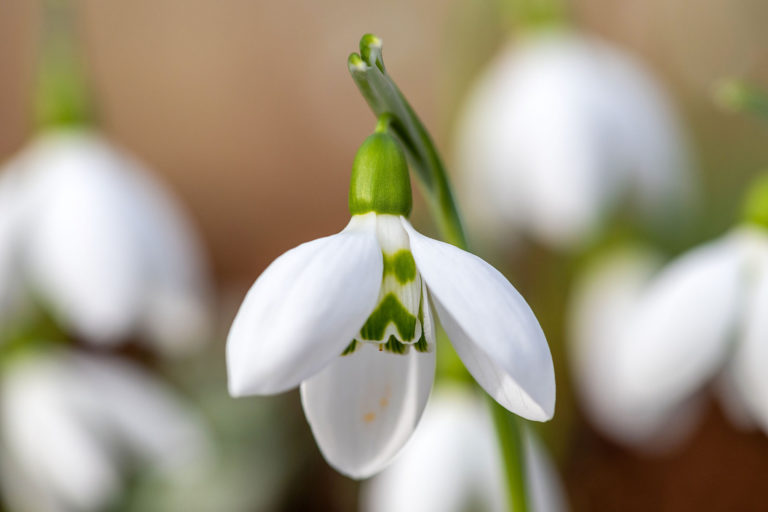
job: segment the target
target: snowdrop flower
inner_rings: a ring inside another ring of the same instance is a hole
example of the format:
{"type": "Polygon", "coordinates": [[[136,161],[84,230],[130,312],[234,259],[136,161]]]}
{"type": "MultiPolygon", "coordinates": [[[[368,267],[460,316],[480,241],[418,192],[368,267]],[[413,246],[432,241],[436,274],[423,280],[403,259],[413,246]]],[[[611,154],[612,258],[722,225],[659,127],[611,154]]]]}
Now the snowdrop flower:
{"type": "Polygon", "coordinates": [[[397,141],[381,126],[364,142],[354,161],[349,200],[352,219],[341,233],[306,243],[282,255],[265,270],[250,289],[233,322],[226,345],[230,393],[234,396],[279,393],[301,385],[302,405],[316,440],[327,461],[342,473],[357,478],[369,477],[384,467],[409,438],[420,417],[432,386],[435,364],[434,308],[442,325],[467,368],[484,389],[504,407],[528,419],[544,421],[553,417],[555,386],[552,360],[542,329],[526,302],[501,274],[477,256],[419,234],[407,220],[412,201],[407,163],[397,141]]]}
{"type": "Polygon", "coordinates": [[[570,300],[568,324],[570,360],[577,390],[588,415],[597,428],[610,437],[624,444],[652,451],[663,451],[683,439],[693,425],[697,415],[697,400],[671,404],[661,401],[640,401],[629,387],[626,376],[617,363],[620,352],[626,349],[628,324],[648,284],[661,265],[662,257],[652,250],[633,245],[616,248],[594,258],[577,279],[570,300]]]}
{"type": "Polygon", "coordinates": [[[173,352],[186,348],[191,341],[205,339],[209,324],[208,285],[200,245],[178,206],[163,187],[139,164],[93,132],[79,131],[60,131],[46,134],[38,138],[10,162],[0,176],[0,284],[14,280],[28,286],[52,311],[63,326],[89,341],[103,344],[114,343],[134,333],[153,340],[161,350],[173,352]]]}
{"type": "MultiPolygon", "coordinates": [[[[745,414],[768,433],[768,380],[764,365],[768,345],[768,274],[768,180],[764,179],[755,187],[748,203],[748,221],[720,238],[684,253],[642,284],[635,286],[643,277],[626,287],[624,296],[614,293],[614,309],[604,309],[603,314],[615,313],[614,327],[608,326],[602,334],[592,330],[592,350],[587,350],[585,358],[600,358],[596,364],[605,378],[609,383],[600,393],[597,385],[591,386],[594,395],[606,406],[605,417],[611,410],[628,417],[606,425],[610,431],[633,418],[639,419],[636,438],[640,439],[660,425],[690,410],[692,401],[708,383],[713,382],[723,399],[726,412],[743,425],[745,414]],[[609,342],[597,340],[601,336],[612,336],[613,347],[608,348],[609,342]],[[606,393],[620,396],[623,401],[606,399],[606,393]]],[[[579,336],[585,338],[591,333],[587,329],[579,336]]],[[[624,425],[625,435],[630,425],[624,425]]]]}
{"type": "MultiPolygon", "coordinates": [[[[494,512],[504,512],[508,510],[503,464],[489,413],[477,396],[457,387],[437,388],[425,411],[423,419],[412,438],[392,465],[364,485],[361,496],[361,510],[368,512],[459,512],[468,510],[494,512]]],[[[526,472],[531,511],[554,512],[567,510],[564,494],[552,463],[536,438],[526,430],[525,443],[526,472]]]]}
{"type": "Polygon", "coordinates": [[[188,410],[163,386],[137,367],[114,358],[90,355],[65,348],[25,354],[3,369],[0,388],[0,478],[4,495],[15,510],[88,512],[102,510],[117,498],[121,489],[125,470],[136,463],[173,481],[205,459],[208,449],[205,435],[198,418],[188,410]]]}
{"type": "Polygon", "coordinates": [[[671,211],[679,212],[690,194],[688,157],[678,123],[665,96],[639,64],[620,51],[599,40],[563,31],[546,31],[511,43],[498,55],[473,88],[456,128],[457,164],[467,192],[468,212],[476,215],[477,230],[494,236],[524,233],[557,248],[575,247],[597,230],[606,212],[628,196],[643,218],[668,223],[671,211]]]}

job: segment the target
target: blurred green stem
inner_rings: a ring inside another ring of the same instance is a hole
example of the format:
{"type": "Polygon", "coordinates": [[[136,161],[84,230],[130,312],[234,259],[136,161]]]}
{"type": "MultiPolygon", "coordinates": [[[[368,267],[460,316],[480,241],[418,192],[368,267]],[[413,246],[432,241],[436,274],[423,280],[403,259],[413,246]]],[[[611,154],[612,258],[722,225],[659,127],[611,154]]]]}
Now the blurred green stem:
{"type": "MultiPolygon", "coordinates": [[[[464,250],[469,248],[461,219],[445,168],[427,131],[392,79],[387,74],[383,63],[381,39],[368,33],[360,41],[360,54],[353,53],[347,61],[351,75],[363,96],[377,117],[388,112],[392,117],[391,131],[403,145],[409,160],[425,190],[433,216],[436,220],[443,237],[446,241],[464,250]]],[[[529,503],[526,484],[525,457],[522,438],[523,420],[508,411],[491,399],[493,420],[503,457],[505,468],[509,508],[515,512],[527,512],[529,503]]]]}
{"type": "Polygon", "coordinates": [[[567,23],[567,13],[565,0],[500,0],[499,3],[503,17],[507,20],[511,28],[515,29],[532,30],[551,27],[557,27],[567,23]]]}
{"type": "Polygon", "coordinates": [[[93,113],[88,100],[88,91],[83,64],[78,51],[76,28],[76,13],[71,1],[63,0],[43,0],[42,5],[43,20],[41,27],[35,106],[35,121],[37,128],[43,130],[51,127],[85,125],[92,121],[93,113]]]}
{"type": "Polygon", "coordinates": [[[721,106],[727,109],[738,112],[745,112],[755,116],[765,122],[768,122],[768,92],[752,84],[738,80],[726,80],[719,84],[715,91],[715,99],[721,106]]]}

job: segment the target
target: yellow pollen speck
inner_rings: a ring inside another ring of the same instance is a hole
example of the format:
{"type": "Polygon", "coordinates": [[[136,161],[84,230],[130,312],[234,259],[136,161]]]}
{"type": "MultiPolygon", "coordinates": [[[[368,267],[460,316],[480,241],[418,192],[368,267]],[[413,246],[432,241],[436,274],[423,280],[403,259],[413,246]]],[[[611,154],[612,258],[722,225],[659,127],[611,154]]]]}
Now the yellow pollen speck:
{"type": "Polygon", "coordinates": [[[382,408],[386,408],[388,406],[389,402],[388,398],[386,397],[384,397],[380,399],[379,404],[382,408]]]}
{"type": "Polygon", "coordinates": [[[376,414],[372,412],[369,412],[365,414],[364,413],[363,420],[365,423],[370,423],[374,421],[376,417],[376,414]]]}

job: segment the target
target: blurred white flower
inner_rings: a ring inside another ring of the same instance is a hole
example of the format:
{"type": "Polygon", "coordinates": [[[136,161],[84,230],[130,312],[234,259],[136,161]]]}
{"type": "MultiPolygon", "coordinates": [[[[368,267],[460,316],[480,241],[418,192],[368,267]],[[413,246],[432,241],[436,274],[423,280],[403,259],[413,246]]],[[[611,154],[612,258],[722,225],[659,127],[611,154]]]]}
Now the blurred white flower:
{"type": "Polygon", "coordinates": [[[714,241],[685,253],[651,278],[652,265],[646,260],[615,262],[586,277],[575,297],[573,309],[574,358],[575,370],[588,406],[599,425],[615,437],[626,442],[642,442],[660,431],[675,436],[675,428],[684,433],[695,416],[696,397],[710,382],[714,383],[728,414],[744,426],[747,415],[768,433],[768,374],[765,363],[768,359],[768,259],[768,233],[760,226],[743,226],[714,241]]]}
{"type": "Polygon", "coordinates": [[[468,211],[476,229],[496,240],[523,232],[558,248],[577,246],[599,229],[606,213],[628,198],[642,218],[658,223],[669,222],[668,213],[680,211],[690,197],[689,160],[680,127],[667,99],[648,73],[628,55],[600,40],[564,31],[545,31],[511,43],[501,51],[473,88],[456,128],[457,167],[467,195],[468,211]]]}
{"type": "MultiPolygon", "coordinates": [[[[0,179],[0,285],[28,285],[33,295],[44,303],[64,326],[91,342],[107,344],[135,334],[152,341],[163,351],[175,352],[205,339],[210,328],[209,286],[200,245],[179,207],[166,190],[138,163],[93,132],[79,131],[60,131],[40,136],[8,163],[0,179]]],[[[9,297],[0,295],[0,307],[9,302],[9,297]]]]}
{"type": "Polygon", "coordinates": [[[118,498],[127,472],[139,469],[156,473],[171,481],[180,480],[190,471],[194,471],[208,454],[206,435],[198,417],[185,408],[172,393],[152,377],[134,365],[109,357],[95,356],[64,349],[25,353],[4,369],[0,382],[0,479],[4,495],[15,510],[42,512],[85,512],[102,510],[118,498]]]}
{"type": "MultiPolygon", "coordinates": [[[[479,396],[457,387],[437,388],[425,411],[423,419],[414,435],[393,464],[383,472],[364,484],[361,496],[361,509],[366,512],[429,512],[494,511],[503,512],[508,510],[503,465],[489,411],[479,396]]],[[[526,431],[525,450],[530,510],[541,512],[555,512],[567,510],[563,492],[555,469],[539,442],[530,432],[526,431]]]]}
{"type": "Polygon", "coordinates": [[[593,259],[576,280],[570,300],[568,324],[570,360],[574,380],[583,405],[593,423],[604,433],[622,443],[646,449],[658,450],[665,449],[681,439],[693,422],[696,402],[687,403],[681,410],[678,404],[644,403],[634,399],[634,395],[628,390],[625,376],[617,365],[618,353],[625,348],[627,326],[645,288],[662,263],[662,257],[651,250],[632,245],[614,249],[593,259]]]}

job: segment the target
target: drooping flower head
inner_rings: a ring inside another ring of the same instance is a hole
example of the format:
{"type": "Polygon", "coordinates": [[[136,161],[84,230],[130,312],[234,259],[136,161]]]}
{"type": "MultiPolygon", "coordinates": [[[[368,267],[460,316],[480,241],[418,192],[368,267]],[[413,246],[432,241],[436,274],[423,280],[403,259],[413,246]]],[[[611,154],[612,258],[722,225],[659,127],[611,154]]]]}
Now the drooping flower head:
{"type": "Polygon", "coordinates": [[[498,238],[524,234],[558,249],[582,246],[599,231],[610,212],[621,211],[660,230],[670,224],[670,217],[678,219],[692,196],[689,159],[681,126],[664,93],[640,63],[609,43],[571,31],[561,29],[536,32],[506,44],[471,90],[456,129],[457,164],[476,227],[478,231],[498,238]]]}
{"type": "Polygon", "coordinates": [[[406,442],[418,422],[431,389],[435,370],[435,313],[470,373],[493,398],[510,410],[531,420],[544,421],[552,417],[555,399],[554,373],[551,356],[541,327],[524,299],[498,271],[473,254],[419,234],[408,221],[412,201],[407,162],[397,140],[388,132],[389,119],[384,115],[375,132],[363,143],[354,161],[349,198],[351,221],[341,233],[305,243],[283,254],[261,274],[249,291],[234,320],[226,343],[230,393],[234,396],[280,393],[300,385],[304,410],[321,451],[330,464],[343,473],[360,479],[380,471],[406,442]]]}
{"type": "Polygon", "coordinates": [[[56,320],[67,332],[97,345],[113,345],[135,335],[165,353],[183,352],[205,340],[211,325],[210,288],[201,245],[182,210],[173,197],[142,165],[95,132],[83,129],[60,129],[40,135],[7,163],[0,172],[0,318],[8,318],[18,309],[15,305],[26,290],[52,312],[56,320]]]}
{"type": "Polygon", "coordinates": [[[647,257],[603,266],[600,272],[585,280],[577,296],[574,318],[577,355],[575,372],[590,403],[589,408],[604,431],[616,439],[631,444],[645,444],[660,434],[675,434],[673,428],[685,434],[692,424],[700,391],[713,382],[727,414],[739,425],[750,423],[768,431],[768,381],[765,362],[768,351],[768,220],[768,179],[763,175],[752,188],[746,202],[746,221],[719,238],[689,250],[655,273],[647,257]]]}

